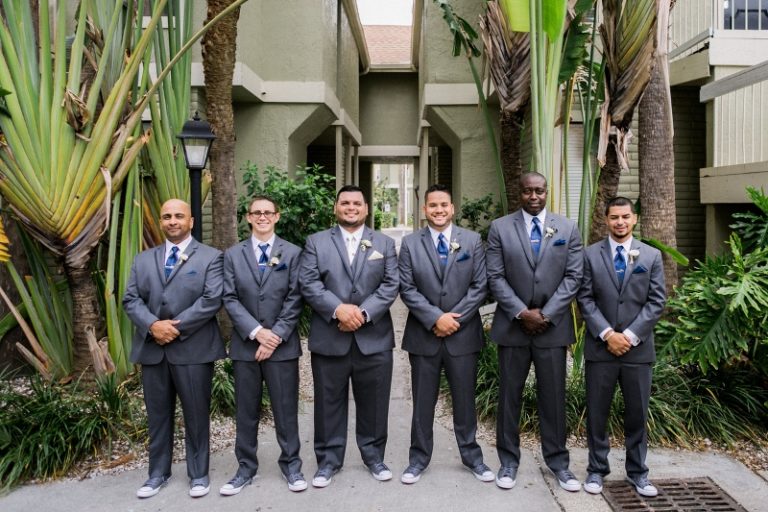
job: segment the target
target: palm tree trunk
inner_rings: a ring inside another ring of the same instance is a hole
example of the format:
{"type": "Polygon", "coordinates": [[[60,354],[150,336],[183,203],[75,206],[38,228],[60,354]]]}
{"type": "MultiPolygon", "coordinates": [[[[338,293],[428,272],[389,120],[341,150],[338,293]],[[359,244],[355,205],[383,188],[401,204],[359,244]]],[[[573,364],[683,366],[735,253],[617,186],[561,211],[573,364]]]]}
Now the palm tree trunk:
{"type": "MultiPolygon", "coordinates": [[[[86,327],[93,327],[98,340],[103,336],[104,328],[98,303],[98,290],[90,271],[88,262],[81,268],[75,268],[65,264],[65,271],[69,284],[72,301],[73,357],[73,368],[76,376],[80,375],[93,364],[86,335],[86,327]]],[[[85,372],[85,380],[90,380],[93,376],[92,372],[85,372]]]]}
{"type": "MultiPolygon", "coordinates": [[[[233,245],[238,241],[236,208],[237,202],[235,171],[235,147],[234,116],[232,102],[232,85],[236,54],[237,25],[241,8],[237,8],[208,31],[202,40],[203,67],[206,87],[206,116],[217,138],[211,148],[210,163],[213,178],[211,192],[212,197],[213,235],[212,245],[223,250],[233,245]]],[[[207,22],[231,4],[234,0],[208,0],[207,22]]],[[[223,309],[219,316],[220,327],[225,338],[230,338],[232,325],[223,309]]]]}
{"type": "Polygon", "coordinates": [[[589,240],[590,244],[597,242],[608,235],[608,231],[605,223],[605,206],[609,200],[617,195],[621,169],[616,151],[615,136],[611,135],[610,140],[607,146],[606,157],[606,162],[600,171],[598,180],[596,197],[592,215],[592,219],[589,240]]]}
{"type": "MultiPolygon", "coordinates": [[[[213,246],[223,250],[237,243],[236,190],[234,151],[235,147],[234,124],[234,116],[232,104],[232,84],[236,55],[237,24],[240,11],[239,7],[208,31],[202,41],[203,65],[206,89],[206,116],[217,138],[211,148],[210,158],[212,173],[213,246]]],[[[209,21],[233,2],[233,0],[208,0],[207,21],[209,21]]]]}
{"type": "MultiPolygon", "coordinates": [[[[671,247],[676,248],[675,170],[673,144],[673,121],[672,117],[669,85],[664,72],[667,67],[667,58],[663,55],[658,57],[650,82],[639,105],[639,184],[642,230],[643,236],[656,239],[671,247]]],[[[677,264],[669,255],[663,254],[664,270],[667,293],[670,294],[677,283],[677,264]]]]}
{"type": "Polygon", "coordinates": [[[524,106],[514,112],[502,111],[500,120],[501,152],[502,169],[504,174],[505,188],[508,205],[508,213],[515,211],[520,208],[520,196],[519,183],[522,172],[521,149],[521,131],[524,124],[524,114],[525,110],[524,106]]]}

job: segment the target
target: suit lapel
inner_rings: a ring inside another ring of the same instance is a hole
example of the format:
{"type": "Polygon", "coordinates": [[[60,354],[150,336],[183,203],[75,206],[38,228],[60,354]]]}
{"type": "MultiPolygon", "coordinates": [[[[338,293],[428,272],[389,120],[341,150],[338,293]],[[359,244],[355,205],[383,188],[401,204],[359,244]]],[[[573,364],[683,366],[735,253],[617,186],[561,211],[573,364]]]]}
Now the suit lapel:
{"type": "Polygon", "coordinates": [[[520,240],[521,246],[531,267],[535,268],[536,264],[531,247],[530,236],[528,235],[522,210],[519,209],[514,220],[514,227],[520,240]]]}
{"type": "Polygon", "coordinates": [[[452,242],[455,241],[461,246],[461,233],[460,228],[454,225],[452,229],[453,233],[453,239],[447,241],[449,248],[449,253],[446,264],[443,270],[442,277],[442,282],[444,283],[447,276],[458,255],[459,251],[452,251],[450,248],[452,242]]]}
{"type": "Polygon", "coordinates": [[[248,267],[254,278],[257,283],[261,283],[262,279],[261,273],[258,269],[258,261],[256,258],[252,242],[250,236],[242,245],[243,258],[245,259],[247,267],[248,267]]]}
{"type": "MultiPolygon", "coordinates": [[[[627,253],[626,258],[626,267],[625,274],[621,289],[623,291],[626,287],[633,274],[633,271],[637,263],[638,258],[634,260],[627,253]]],[[[633,239],[630,247],[630,251],[635,250],[639,251],[640,247],[639,243],[633,236],[633,239]]]]}
{"type": "Polygon", "coordinates": [[[198,246],[198,242],[193,238],[184,251],[179,253],[179,259],[177,263],[174,267],[165,284],[169,284],[179,272],[186,260],[192,257],[198,246]]]}
{"type": "Polygon", "coordinates": [[[342,264],[351,280],[353,277],[353,272],[349,263],[349,259],[344,238],[343,230],[338,226],[331,229],[331,238],[339,253],[342,264]]]}
{"type": "Polygon", "coordinates": [[[155,248],[155,254],[156,266],[161,283],[165,286],[167,282],[164,266],[165,264],[165,255],[166,243],[164,240],[163,243],[155,248]]]}
{"type": "MultiPolygon", "coordinates": [[[[372,246],[364,251],[361,244],[357,249],[353,263],[354,263],[353,272],[353,281],[357,280],[370,255],[368,251],[372,252],[376,249],[372,246]]],[[[361,240],[370,240],[372,244],[373,233],[367,226],[362,233],[361,240]]]]}
{"type": "MultiPolygon", "coordinates": [[[[271,250],[269,259],[270,261],[274,258],[278,258],[278,262],[281,259],[282,251],[283,240],[276,236],[275,239],[274,245],[271,250]]],[[[263,273],[261,277],[261,281],[262,285],[264,285],[273,272],[274,267],[268,262],[263,273]]]]}
{"type": "MultiPolygon", "coordinates": [[[[613,262],[613,256],[611,250],[611,246],[607,237],[603,242],[603,246],[601,251],[602,259],[608,273],[611,277],[613,283],[617,290],[621,291],[621,289],[613,262]]],[[[626,279],[626,270],[625,272],[625,281],[626,279]]]]}
{"type": "Polygon", "coordinates": [[[430,261],[438,279],[442,279],[443,274],[438,258],[437,252],[435,247],[428,227],[424,227],[421,232],[421,240],[426,257],[430,261]]]}
{"type": "Polygon", "coordinates": [[[547,229],[551,229],[553,233],[557,233],[557,223],[554,217],[554,215],[548,212],[545,221],[542,234],[542,238],[540,250],[538,257],[538,261],[542,261],[543,258],[546,251],[552,242],[555,236],[547,236],[547,229]]]}

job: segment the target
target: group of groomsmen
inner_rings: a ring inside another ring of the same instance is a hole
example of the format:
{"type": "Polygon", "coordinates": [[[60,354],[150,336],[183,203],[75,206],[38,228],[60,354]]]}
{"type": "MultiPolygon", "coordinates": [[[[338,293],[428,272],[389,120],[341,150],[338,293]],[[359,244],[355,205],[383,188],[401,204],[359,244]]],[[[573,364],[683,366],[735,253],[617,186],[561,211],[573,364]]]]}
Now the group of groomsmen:
{"type": "Polygon", "coordinates": [[[543,175],[533,172],[521,176],[521,210],[492,221],[486,248],[478,234],[453,224],[454,206],[449,188],[438,184],[425,191],[423,208],[428,226],[404,237],[398,257],[393,239],[364,226],[369,209],[360,187],[346,186],[338,191],[334,208],[338,225],[308,237],[304,251],[274,234],[281,206],[267,196],[254,197],[247,211],[252,236],[222,253],[190,237],[193,220],[188,204],[174,198],[162,206],[160,221],[166,243],[137,255],[122,304],[136,327],[131,359],[141,365],[149,434],[149,478],[136,493],[141,499],[156,495],[171,476],[175,403],[178,396],[184,416],[187,470],[192,498],[209,493],[209,414],[214,361],[227,356],[215,316],[223,303],[234,325],[229,356],[233,360],[236,402],[236,473],[220,490],[221,495],[236,495],[252,482],[258,470],[257,439],[263,384],[269,393],[281,455],[277,462],[291,492],[309,487],[303,474],[297,418],[300,344],[297,326],[304,302],[312,309],[308,344],[314,383],[314,449],[318,468],[310,483],[319,489],[328,486],[345,461],[350,382],[356,409],[356,440],[364,464],[377,481],[393,479],[384,461],[395,341],[390,308],[399,293],[409,311],[401,347],[409,353],[413,399],[409,461],[400,478],[404,484],[416,484],[428,469],[433,449],[433,424],[441,374],[444,370],[451,394],[455,435],[463,465],[479,480],[510,490],[515,484],[521,456],[519,429],[523,390],[532,362],[535,368],[542,455],[547,466],[563,489],[598,494],[609,471],[607,419],[617,383],[623,393],[627,478],[641,496],[654,496],[658,491],[648,479],[646,425],[654,352],[653,329],[663,310],[665,294],[661,254],[631,236],[637,220],[631,201],[620,196],[609,201],[605,211],[609,237],[583,250],[580,233],[573,221],[546,210],[547,182],[543,175]],[[577,301],[587,327],[585,344],[589,462],[583,485],[570,470],[566,438],[566,348],[575,341],[573,299],[577,301]],[[500,373],[496,444],[501,466],[495,474],[485,463],[476,435],[475,389],[478,357],[484,342],[480,309],[490,292],[497,303],[489,338],[498,346],[500,373]]]}

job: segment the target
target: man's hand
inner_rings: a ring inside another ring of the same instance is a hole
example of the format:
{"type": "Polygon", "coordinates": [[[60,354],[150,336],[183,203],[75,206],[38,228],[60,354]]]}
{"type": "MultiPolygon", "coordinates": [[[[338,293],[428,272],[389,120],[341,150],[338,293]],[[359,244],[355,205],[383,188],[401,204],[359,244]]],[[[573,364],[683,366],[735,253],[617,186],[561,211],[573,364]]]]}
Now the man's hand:
{"type": "Polygon", "coordinates": [[[353,332],[360,328],[365,323],[365,319],[359,307],[353,304],[340,304],[336,310],[336,318],[339,323],[338,328],[344,332],[353,332]]]}
{"type": "Polygon", "coordinates": [[[264,345],[260,345],[257,350],[255,356],[255,360],[260,362],[269,359],[273,353],[275,349],[271,349],[264,345]]]}
{"type": "Polygon", "coordinates": [[[543,333],[549,326],[548,320],[544,318],[540,309],[536,308],[537,309],[525,309],[520,315],[520,319],[523,331],[529,335],[537,335],[543,333]]]}
{"type": "Polygon", "coordinates": [[[179,324],[179,320],[157,320],[150,325],[149,331],[152,336],[159,345],[164,345],[170,343],[179,336],[180,332],[175,326],[179,324]]]}
{"type": "Polygon", "coordinates": [[[632,347],[630,340],[622,333],[616,332],[614,331],[606,340],[607,348],[610,353],[618,357],[627,353],[632,347]]]}
{"type": "Polygon", "coordinates": [[[281,341],[280,337],[278,336],[269,329],[265,328],[260,328],[255,337],[256,341],[259,341],[260,347],[267,347],[270,351],[274,351],[279,345],[281,341]]]}
{"type": "Polygon", "coordinates": [[[446,337],[451,335],[458,331],[460,327],[460,323],[456,319],[462,316],[458,313],[448,312],[440,316],[436,322],[432,330],[435,335],[439,337],[446,337]]]}

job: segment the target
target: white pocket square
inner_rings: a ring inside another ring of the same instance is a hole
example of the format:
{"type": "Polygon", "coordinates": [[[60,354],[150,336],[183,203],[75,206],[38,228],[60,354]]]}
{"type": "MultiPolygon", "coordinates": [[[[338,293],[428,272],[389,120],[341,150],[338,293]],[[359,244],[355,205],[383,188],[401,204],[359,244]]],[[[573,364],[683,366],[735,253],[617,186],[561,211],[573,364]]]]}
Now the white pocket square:
{"type": "Polygon", "coordinates": [[[375,250],[374,250],[368,258],[369,261],[374,260],[376,260],[384,258],[383,254],[375,250]]]}

